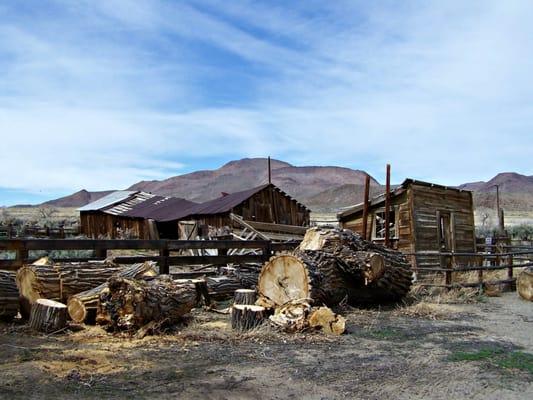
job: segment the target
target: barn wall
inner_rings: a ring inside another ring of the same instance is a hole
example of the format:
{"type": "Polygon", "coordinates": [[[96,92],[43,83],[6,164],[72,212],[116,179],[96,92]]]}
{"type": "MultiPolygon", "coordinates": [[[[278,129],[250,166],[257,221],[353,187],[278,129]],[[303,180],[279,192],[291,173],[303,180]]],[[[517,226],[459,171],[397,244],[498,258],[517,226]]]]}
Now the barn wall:
{"type": "Polygon", "coordinates": [[[124,234],[128,232],[130,238],[145,239],[149,239],[149,233],[147,221],[143,219],[125,218],[126,217],[115,216],[97,211],[95,212],[80,212],[80,218],[82,234],[92,238],[106,237],[112,239],[124,238],[124,234]]]}
{"type": "MultiPolygon", "coordinates": [[[[295,201],[274,188],[267,187],[244,201],[240,204],[233,208],[232,212],[245,220],[272,223],[301,226],[309,226],[310,216],[310,211],[295,201]]],[[[232,225],[228,212],[206,216],[202,216],[198,221],[200,225],[207,225],[219,228],[232,225]]]]}
{"type": "MultiPolygon", "coordinates": [[[[415,233],[415,248],[416,252],[425,251],[440,251],[437,213],[450,213],[452,220],[450,228],[455,239],[450,250],[458,252],[475,252],[475,230],[472,197],[471,192],[435,187],[430,187],[415,185],[411,185],[410,192],[413,201],[412,214],[415,233]]],[[[416,258],[418,266],[433,265],[440,262],[439,258],[428,256],[424,257],[420,256],[416,258]]],[[[459,262],[467,260],[456,260],[459,262]]]]}

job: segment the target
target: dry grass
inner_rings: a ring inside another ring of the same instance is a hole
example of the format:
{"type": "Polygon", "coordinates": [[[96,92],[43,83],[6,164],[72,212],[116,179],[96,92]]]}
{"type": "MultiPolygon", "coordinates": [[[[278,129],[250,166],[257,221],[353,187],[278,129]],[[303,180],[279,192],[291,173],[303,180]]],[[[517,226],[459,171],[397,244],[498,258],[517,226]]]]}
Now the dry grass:
{"type": "Polygon", "coordinates": [[[400,307],[393,312],[393,315],[400,316],[406,316],[412,318],[419,318],[435,320],[446,319],[459,313],[460,309],[451,305],[438,303],[434,303],[426,301],[421,301],[415,304],[400,307]]]}

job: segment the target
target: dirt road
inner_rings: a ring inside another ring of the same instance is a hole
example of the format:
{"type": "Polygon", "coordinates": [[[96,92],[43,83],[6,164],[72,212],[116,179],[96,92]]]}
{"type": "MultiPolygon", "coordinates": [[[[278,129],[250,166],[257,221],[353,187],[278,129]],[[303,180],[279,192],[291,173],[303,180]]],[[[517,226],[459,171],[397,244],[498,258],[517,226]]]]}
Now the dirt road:
{"type": "Polygon", "coordinates": [[[283,335],[266,329],[244,335],[236,335],[228,329],[227,316],[200,311],[194,314],[186,327],[167,335],[136,340],[113,337],[95,326],[69,334],[47,337],[30,334],[24,326],[0,324],[0,398],[5,399],[173,398],[188,399],[395,399],[533,399],[533,304],[519,300],[513,292],[498,298],[488,298],[485,302],[473,304],[432,306],[437,312],[415,317],[407,310],[352,310],[347,313],[349,332],[339,337],[329,337],[318,334],[283,335]]]}

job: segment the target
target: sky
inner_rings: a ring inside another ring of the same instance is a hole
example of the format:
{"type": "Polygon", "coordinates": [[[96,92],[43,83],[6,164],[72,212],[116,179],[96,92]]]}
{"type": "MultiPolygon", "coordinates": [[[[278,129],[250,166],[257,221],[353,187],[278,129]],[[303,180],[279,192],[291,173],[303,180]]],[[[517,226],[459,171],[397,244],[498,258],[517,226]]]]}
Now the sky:
{"type": "Polygon", "coordinates": [[[500,172],[511,171],[533,175],[533,1],[434,1],[236,1],[0,0],[0,205],[36,203],[81,190],[123,189],[140,180],[161,179],[201,169],[215,169],[233,159],[270,156],[298,165],[332,165],[363,169],[382,182],[386,163],[391,163],[393,183],[408,177],[449,185],[489,179],[500,172]]]}

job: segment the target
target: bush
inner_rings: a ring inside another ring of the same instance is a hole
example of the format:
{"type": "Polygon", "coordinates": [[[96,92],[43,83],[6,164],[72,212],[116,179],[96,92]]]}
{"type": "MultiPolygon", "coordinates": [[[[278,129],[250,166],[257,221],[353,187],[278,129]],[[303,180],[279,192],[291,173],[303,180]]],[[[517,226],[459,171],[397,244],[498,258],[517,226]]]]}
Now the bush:
{"type": "Polygon", "coordinates": [[[510,234],[513,239],[528,240],[533,240],[533,224],[522,224],[511,227],[508,230],[510,234]]]}

